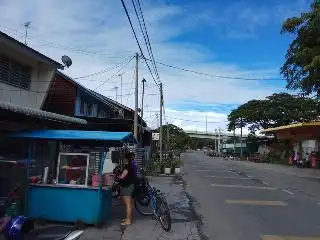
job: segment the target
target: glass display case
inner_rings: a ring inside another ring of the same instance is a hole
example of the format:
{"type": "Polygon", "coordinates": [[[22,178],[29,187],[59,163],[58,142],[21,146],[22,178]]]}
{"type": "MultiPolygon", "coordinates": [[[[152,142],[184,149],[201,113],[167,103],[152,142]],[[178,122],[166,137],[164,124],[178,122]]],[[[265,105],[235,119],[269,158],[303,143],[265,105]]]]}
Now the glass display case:
{"type": "Polygon", "coordinates": [[[66,184],[77,185],[88,186],[88,182],[89,176],[88,177],[89,169],[89,156],[91,155],[84,153],[59,153],[57,168],[57,172],[56,181],[57,184],[66,184]]]}

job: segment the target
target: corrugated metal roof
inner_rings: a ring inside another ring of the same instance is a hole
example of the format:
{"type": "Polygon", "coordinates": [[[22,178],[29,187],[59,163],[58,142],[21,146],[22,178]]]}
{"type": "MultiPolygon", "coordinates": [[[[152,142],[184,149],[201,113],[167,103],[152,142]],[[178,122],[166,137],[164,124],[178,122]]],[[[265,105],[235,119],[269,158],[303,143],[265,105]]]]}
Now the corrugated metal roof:
{"type": "Polygon", "coordinates": [[[263,133],[274,132],[283,130],[296,128],[303,127],[320,127],[320,122],[309,122],[305,123],[298,123],[287,125],[271,128],[266,129],[261,131],[261,133],[263,133]]]}
{"type": "Polygon", "coordinates": [[[9,137],[21,138],[40,139],[44,139],[67,140],[82,140],[111,141],[115,141],[133,143],[137,143],[137,141],[134,137],[132,133],[128,132],[118,132],[96,131],[92,131],[70,130],[36,130],[32,131],[25,131],[13,133],[9,134],[9,137]]]}
{"type": "Polygon", "coordinates": [[[67,116],[50,112],[48,112],[28,107],[0,101],[0,109],[9,111],[22,114],[50,120],[62,122],[78,124],[87,124],[87,121],[82,119],[67,116]]]}

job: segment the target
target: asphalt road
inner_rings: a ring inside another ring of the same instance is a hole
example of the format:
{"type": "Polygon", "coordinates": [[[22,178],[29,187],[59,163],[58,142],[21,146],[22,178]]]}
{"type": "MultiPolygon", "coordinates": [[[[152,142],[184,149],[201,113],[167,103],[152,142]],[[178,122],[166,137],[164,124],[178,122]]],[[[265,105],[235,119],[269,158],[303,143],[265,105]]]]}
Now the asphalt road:
{"type": "Polygon", "coordinates": [[[209,157],[202,152],[184,153],[183,177],[188,192],[192,200],[192,206],[200,218],[202,223],[199,228],[202,233],[202,239],[235,240],[255,240],[259,239],[270,240],[320,240],[320,176],[304,177],[293,174],[300,170],[284,169],[286,172],[273,171],[271,166],[267,168],[260,164],[250,164],[242,162],[209,157]]]}

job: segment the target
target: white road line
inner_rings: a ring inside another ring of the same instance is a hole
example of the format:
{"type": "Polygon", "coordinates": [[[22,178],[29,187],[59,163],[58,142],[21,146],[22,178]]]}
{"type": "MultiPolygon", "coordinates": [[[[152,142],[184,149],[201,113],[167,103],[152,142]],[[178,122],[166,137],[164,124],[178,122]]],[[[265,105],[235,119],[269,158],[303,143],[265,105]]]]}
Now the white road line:
{"type": "Polygon", "coordinates": [[[205,172],[210,171],[212,170],[202,169],[197,169],[194,171],[201,172],[205,172]]]}
{"type": "Polygon", "coordinates": [[[273,187],[257,186],[242,185],[238,185],[234,184],[236,185],[220,184],[210,184],[211,187],[215,187],[228,188],[233,188],[248,189],[252,189],[269,190],[277,190],[277,188],[273,187]]]}
{"type": "Polygon", "coordinates": [[[217,176],[213,175],[211,176],[205,176],[208,178],[216,178],[227,179],[231,179],[244,180],[248,180],[252,178],[244,177],[235,177],[221,176],[217,176]]]}
{"type": "Polygon", "coordinates": [[[269,185],[269,183],[263,181],[262,183],[265,185],[269,185]]]}
{"type": "Polygon", "coordinates": [[[287,193],[291,195],[294,195],[294,193],[284,189],[282,189],[282,191],[287,193]]]}

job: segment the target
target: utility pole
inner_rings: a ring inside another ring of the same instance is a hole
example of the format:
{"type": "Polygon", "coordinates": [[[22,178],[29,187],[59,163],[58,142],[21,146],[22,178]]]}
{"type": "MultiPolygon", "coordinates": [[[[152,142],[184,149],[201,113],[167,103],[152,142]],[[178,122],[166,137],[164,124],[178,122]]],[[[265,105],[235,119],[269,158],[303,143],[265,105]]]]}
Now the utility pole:
{"type": "MultiPolygon", "coordinates": [[[[145,84],[146,80],[143,78],[142,82],[143,86],[142,93],[142,99],[141,114],[141,120],[143,120],[144,104],[144,100],[145,84]]],[[[143,136],[144,130],[142,130],[141,135],[141,139],[140,144],[141,142],[141,147],[143,147],[143,136]]],[[[142,125],[142,122],[141,123],[142,125]]]]}
{"type": "Polygon", "coordinates": [[[167,129],[167,139],[166,150],[168,153],[169,149],[169,140],[170,136],[169,131],[169,123],[168,122],[166,123],[167,129]]]}
{"type": "Polygon", "coordinates": [[[207,112],[206,114],[206,135],[207,133],[207,112]]]}
{"type": "Polygon", "coordinates": [[[233,142],[233,157],[235,157],[236,149],[236,141],[235,132],[235,128],[234,126],[233,133],[233,139],[234,137],[233,142]]]}
{"type": "Polygon", "coordinates": [[[216,139],[217,135],[217,129],[215,129],[215,141],[214,139],[215,147],[215,152],[217,153],[218,152],[217,145],[217,137],[216,139]]]}
{"type": "Polygon", "coordinates": [[[137,140],[138,136],[138,68],[139,56],[137,52],[135,56],[136,60],[136,67],[135,90],[135,105],[134,122],[134,136],[137,140]]]}
{"type": "Polygon", "coordinates": [[[120,100],[120,101],[122,105],[123,92],[122,94],[123,90],[123,78],[122,77],[123,73],[117,75],[120,77],[120,95],[121,93],[120,100]]]}
{"type": "Polygon", "coordinates": [[[114,87],[116,91],[116,103],[118,99],[118,87],[116,86],[114,87]]]}
{"type": "Polygon", "coordinates": [[[27,41],[28,29],[30,27],[31,23],[29,20],[28,22],[24,23],[25,31],[25,45],[27,45],[27,41]]]}
{"type": "Polygon", "coordinates": [[[160,125],[159,124],[159,118],[158,113],[156,113],[157,127],[158,129],[160,125]]]}
{"type": "Polygon", "coordinates": [[[243,145],[242,147],[243,143],[242,145],[243,138],[242,140],[243,134],[242,129],[243,125],[242,127],[243,123],[242,124],[243,121],[241,116],[240,122],[241,126],[240,141],[240,160],[244,159],[243,158],[243,145]]]}
{"type": "Polygon", "coordinates": [[[142,89],[142,99],[141,114],[141,118],[143,119],[144,104],[144,100],[145,86],[146,81],[143,77],[142,84],[143,88],[142,89]]]}
{"type": "Polygon", "coordinates": [[[160,150],[160,161],[162,161],[162,156],[163,152],[162,154],[163,148],[162,150],[163,145],[162,147],[163,142],[162,129],[162,114],[163,98],[163,94],[162,83],[160,83],[160,125],[159,134],[160,150]]]}
{"type": "Polygon", "coordinates": [[[218,152],[220,156],[220,147],[221,149],[220,143],[221,145],[220,136],[221,138],[220,132],[220,128],[218,128],[218,152]]]}

